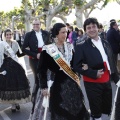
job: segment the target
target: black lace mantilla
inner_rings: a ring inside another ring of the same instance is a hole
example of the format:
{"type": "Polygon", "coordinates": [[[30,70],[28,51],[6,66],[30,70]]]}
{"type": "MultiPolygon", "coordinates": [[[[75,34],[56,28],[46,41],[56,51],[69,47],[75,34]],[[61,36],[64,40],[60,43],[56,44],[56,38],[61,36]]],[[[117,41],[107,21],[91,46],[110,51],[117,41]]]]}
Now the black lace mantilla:
{"type": "Polygon", "coordinates": [[[23,98],[24,99],[29,97],[30,95],[30,90],[28,89],[24,90],[18,91],[0,91],[0,96],[1,100],[9,100],[7,101],[12,100],[17,100],[15,99],[19,100],[23,98]]]}

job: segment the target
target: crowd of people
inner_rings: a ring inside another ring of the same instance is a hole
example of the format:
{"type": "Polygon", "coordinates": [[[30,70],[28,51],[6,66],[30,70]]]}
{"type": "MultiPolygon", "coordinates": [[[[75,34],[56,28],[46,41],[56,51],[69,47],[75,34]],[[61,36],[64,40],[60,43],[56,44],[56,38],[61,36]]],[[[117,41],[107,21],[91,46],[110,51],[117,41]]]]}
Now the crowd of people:
{"type": "Polygon", "coordinates": [[[26,35],[24,31],[22,38],[18,31],[13,32],[9,29],[6,29],[1,36],[0,47],[0,78],[1,82],[0,87],[0,103],[8,103],[12,105],[11,109],[13,113],[17,111],[15,110],[20,110],[20,104],[30,102],[32,102],[32,106],[30,115],[28,120],[102,120],[102,114],[111,115],[112,110],[112,92],[111,81],[114,81],[118,88],[117,97],[116,97],[114,114],[112,120],[120,120],[120,100],[119,77],[117,65],[118,55],[120,52],[120,32],[118,26],[117,21],[113,19],[110,22],[110,26],[109,30],[105,32],[102,24],[100,24],[96,18],[89,18],[84,21],[83,28],[74,27],[69,24],[58,23],[54,24],[50,32],[41,29],[41,23],[39,19],[34,19],[32,23],[33,27],[31,31],[26,33],[26,35]],[[29,56],[29,64],[33,73],[34,79],[34,87],[32,93],[30,93],[30,88],[29,81],[22,66],[18,61],[18,57],[24,56],[25,55],[29,56]],[[90,108],[90,111],[87,110],[80,84],[80,76],[77,75],[82,75],[87,96],[90,108]]]}

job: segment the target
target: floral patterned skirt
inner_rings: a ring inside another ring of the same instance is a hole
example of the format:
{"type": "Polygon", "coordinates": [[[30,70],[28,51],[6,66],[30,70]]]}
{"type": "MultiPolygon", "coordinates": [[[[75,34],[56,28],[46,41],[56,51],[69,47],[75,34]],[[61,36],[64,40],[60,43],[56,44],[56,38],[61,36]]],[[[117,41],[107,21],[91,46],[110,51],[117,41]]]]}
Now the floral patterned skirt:
{"type": "MultiPolygon", "coordinates": [[[[40,91],[40,89],[39,89],[37,94],[35,106],[33,116],[32,114],[32,119],[30,120],[43,120],[44,118],[45,109],[42,105],[43,101],[43,97],[44,98],[40,91]]],[[[47,120],[51,120],[51,114],[49,110],[49,108],[47,108],[46,119],[47,120]]]]}
{"type": "MultiPolygon", "coordinates": [[[[59,84],[59,85],[54,84],[55,82],[53,84],[50,91],[50,97],[49,108],[47,110],[46,114],[46,118],[45,120],[89,120],[89,114],[84,104],[82,91],[81,90],[76,84],[73,80],[71,85],[71,79],[66,79],[63,84],[59,84]],[[60,85],[60,90],[59,88],[60,85]]],[[[43,98],[44,98],[39,89],[37,95],[34,109],[34,113],[32,115],[32,119],[29,120],[44,120],[44,118],[45,108],[43,106],[43,98]]]]}

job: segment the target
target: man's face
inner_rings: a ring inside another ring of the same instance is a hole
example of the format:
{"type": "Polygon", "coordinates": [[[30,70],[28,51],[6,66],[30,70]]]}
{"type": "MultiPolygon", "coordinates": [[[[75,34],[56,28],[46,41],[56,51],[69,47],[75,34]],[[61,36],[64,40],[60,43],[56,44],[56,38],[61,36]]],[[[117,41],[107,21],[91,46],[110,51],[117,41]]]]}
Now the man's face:
{"type": "Polygon", "coordinates": [[[117,30],[118,30],[118,24],[116,22],[113,26],[114,29],[117,30]]]}
{"type": "Polygon", "coordinates": [[[92,24],[92,23],[86,26],[86,32],[89,37],[93,39],[97,39],[98,37],[98,28],[96,24],[92,24]]]}
{"type": "Polygon", "coordinates": [[[41,31],[40,30],[40,21],[38,20],[34,20],[33,23],[33,30],[35,30],[37,32],[41,31]]]}

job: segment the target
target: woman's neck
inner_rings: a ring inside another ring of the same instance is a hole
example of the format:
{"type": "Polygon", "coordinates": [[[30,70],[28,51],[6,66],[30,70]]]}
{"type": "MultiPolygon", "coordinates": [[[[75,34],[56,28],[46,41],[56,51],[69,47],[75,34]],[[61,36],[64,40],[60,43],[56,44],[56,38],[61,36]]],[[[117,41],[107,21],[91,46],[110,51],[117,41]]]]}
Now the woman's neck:
{"type": "Polygon", "coordinates": [[[57,42],[56,45],[61,46],[65,45],[64,44],[64,42],[57,42]]]}
{"type": "Polygon", "coordinates": [[[7,43],[11,43],[11,40],[6,40],[7,43]]]}

